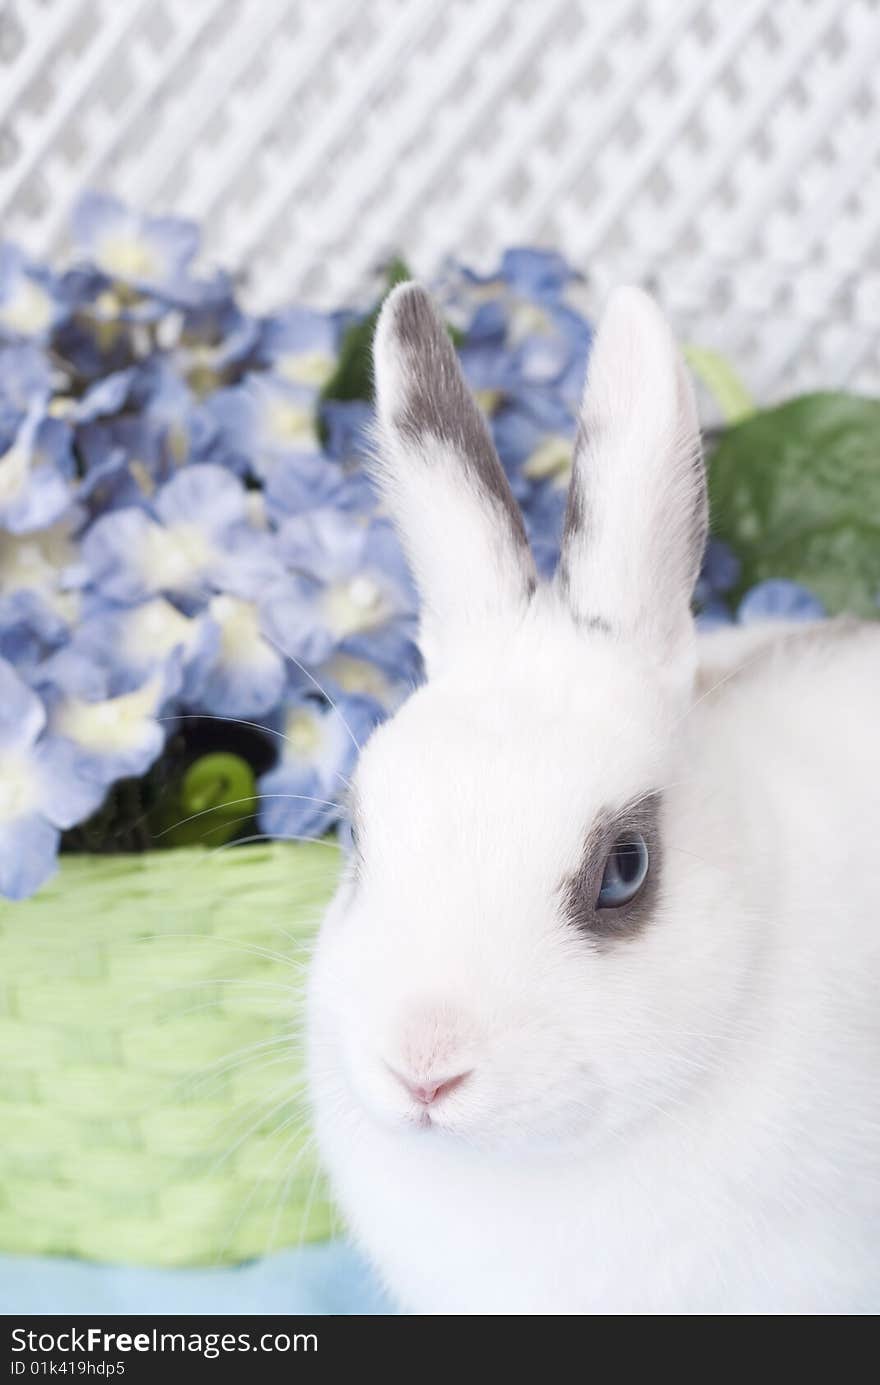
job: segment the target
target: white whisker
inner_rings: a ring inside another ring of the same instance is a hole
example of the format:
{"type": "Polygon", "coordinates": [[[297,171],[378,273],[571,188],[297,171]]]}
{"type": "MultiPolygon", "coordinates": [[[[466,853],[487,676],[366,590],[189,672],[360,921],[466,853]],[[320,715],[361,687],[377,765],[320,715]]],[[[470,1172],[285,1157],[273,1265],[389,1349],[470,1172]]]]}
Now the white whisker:
{"type": "Polygon", "coordinates": [[[290,738],[280,731],[263,723],[240,718],[203,713],[177,713],[172,715],[164,715],[155,719],[160,722],[176,722],[184,720],[210,720],[240,725],[255,729],[267,735],[272,735],[291,744],[290,738]]]}
{"type": "Polygon", "coordinates": [[[212,933],[182,932],[169,932],[141,935],[135,939],[135,943],[184,940],[219,943],[234,950],[248,953],[288,966],[293,959],[289,956],[258,945],[247,944],[238,939],[233,939],[212,933]]]}
{"type": "Polygon", "coordinates": [[[226,843],[207,852],[207,860],[222,852],[256,842],[269,841],[285,841],[309,843],[326,847],[337,853],[340,849],[337,843],[320,838],[297,834],[278,834],[256,833],[226,843]]]}
{"type": "Polygon", "coordinates": [[[258,793],[239,798],[224,801],[185,817],[156,833],[154,838],[157,840],[177,828],[206,815],[215,813],[220,809],[225,810],[230,807],[245,803],[254,803],[263,799],[287,799],[307,802],[336,809],[342,812],[342,806],[336,802],[311,796],[291,793],[258,793]]]}
{"type": "Polygon", "coordinates": [[[333,698],[314,675],[297,659],[293,656],[276,640],[264,632],[264,636],[277,650],[281,654],[292,663],[305,675],[316,689],[326,700],[342,724],[358,754],[362,751],[360,744],[357,740],[350,725],[333,698]]]}

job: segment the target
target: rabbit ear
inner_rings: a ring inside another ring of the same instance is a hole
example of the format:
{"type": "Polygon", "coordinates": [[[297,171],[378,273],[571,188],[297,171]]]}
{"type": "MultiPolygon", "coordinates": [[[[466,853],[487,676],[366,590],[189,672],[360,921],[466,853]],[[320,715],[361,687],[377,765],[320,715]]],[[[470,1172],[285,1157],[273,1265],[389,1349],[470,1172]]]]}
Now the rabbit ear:
{"type": "Polygon", "coordinates": [[[707,533],[707,495],[696,410],[691,385],[670,328],[653,300],[636,288],[620,288],[612,295],[600,324],[591,356],[570,486],[558,579],[575,618],[634,644],[672,671],[679,657],[692,665],[694,633],[690,605],[707,533]]]}
{"type": "Polygon", "coordinates": [[[466,385],[450,337],[427,292],[409,282],[394,289],[381,311],[374,343],[374,367],[379,431],[378,481],[409,558],[422,600],[421,647],[431,673],[451,645],[485,629],[487,622],[528,602],[537,582],[522,519],[483,418],[466,385]]]}

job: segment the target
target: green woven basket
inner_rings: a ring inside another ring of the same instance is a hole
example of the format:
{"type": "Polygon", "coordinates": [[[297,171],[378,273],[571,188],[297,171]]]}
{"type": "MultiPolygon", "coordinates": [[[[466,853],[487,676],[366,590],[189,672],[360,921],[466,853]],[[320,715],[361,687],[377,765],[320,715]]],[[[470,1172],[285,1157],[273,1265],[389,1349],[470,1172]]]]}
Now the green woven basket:
{"type": "Polygon", "coordinates": [[[31,901],[0,907],[0,1250],[162,1265],[228,1264],[330,1233],[332,1212],[318,1174],[302,1093],[301,995],[307,947],[335,881],[338,863],[336,848],[318,842],[237,847],[214,852],[188,847],[138,856],[67,856],[56,879],[31,901]]]}

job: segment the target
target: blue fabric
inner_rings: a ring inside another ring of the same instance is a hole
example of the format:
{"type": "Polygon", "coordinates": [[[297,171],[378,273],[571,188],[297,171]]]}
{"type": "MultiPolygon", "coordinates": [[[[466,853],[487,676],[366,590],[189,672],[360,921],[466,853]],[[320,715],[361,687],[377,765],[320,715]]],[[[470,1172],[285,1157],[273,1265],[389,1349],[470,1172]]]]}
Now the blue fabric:
{"type": "Polygon", "coordinates": [[[374,1315],[394,1312],[365,1264],[346,1243],[338,1241],[286,1251],[245,1265],[230,1268],[166,1269],[99,1265],[79,1261],[34,1257],[0,1256],[0,1311],[6,1315],[45,1314],[96,1315],[102,1314],[247,1315],[273,1314],[374,1315]]]}

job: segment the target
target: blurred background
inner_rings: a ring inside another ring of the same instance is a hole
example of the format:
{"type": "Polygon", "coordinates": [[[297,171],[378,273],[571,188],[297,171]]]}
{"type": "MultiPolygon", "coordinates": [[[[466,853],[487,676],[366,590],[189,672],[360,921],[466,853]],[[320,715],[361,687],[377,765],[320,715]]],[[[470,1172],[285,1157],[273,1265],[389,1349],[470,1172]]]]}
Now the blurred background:
{"type": "MultiPolygon", "coordinates": [[[[33,685],[49,653],[86,639],[88,620],[67,604],[68,541],[138,506],[156,518],[180,467],[226,466],[228,487],[247,488],[252,538],[267,550],[314,506],[335,507],[326,542],[310,537],[316,588],[353,581],[361,570],[339,564],[360,507],[361,427],[370,414],[369,345],[375,308],[395,256],[438,289],[444,308],[467,307],[459,343],[535,541],[559,523],[590,326],[613,284],[638,281],[659,296],[698,374],[708,435],[715,535],[696,597],[706,620],[880,610],[880,402],[880,358],[880,0],[247,0],[0,0],[0,240],[21,248],[0,261],[1,477],[0,635],[16,641],[16,673],[33,685]],[[53,513],[9,509],[30,484],[31,425],[58,443],[53,513]],[[132,209],[92,204],[85,246],[70,235],[73,209],[96,190],[132,209]],[[196,239],[151,220],[169,213],[199,223],[201,281],[190,274],[196,239]],[[36,627],[35,595],[55,602],[54,635],[36,627]],[[126,252],[108,269],[99,252],[111,231],[126,252]],[[236,275],[212,299],[214,265],[236,275]],[[838,390],[770,412],[753,407],[838,390]],[[68,281],[46,268],[83,263],[68,281]],[[559,254],[584,277],[573,284],[559,254]],[[57,555],[48,539],[66,524],[57,555]]],[[[308,866],[293,880],[281,842],[219,857],[199,876],[184,851],[205,852],[202,822],[178,842],[166,834],[202,814],[178,807],[152,843],[182,850],[113,857],[112,833],[67,855],[56,879],[24,906],[0,901],[0,1299],[4,1311],[385,1312],[389,1307],[350,1250],[315,1178],[302,1106],[248,1126],[255,1096],[272,1096],[278,1042],[291,1057],[288,956],[279,954],[279,923],[307,942],[336,868],[308,866]],[[228,1059],[249,1051],[270,1068],[262,1079],[228,1059]],[[287,1173],[287,1123],[308,1158],[287,1173]]],[[[257,729],[290,710],[279,691],[270,708],[179,700],[174,709],[257,729]]],[[[286,787],[327,799],[351,751],[343,741],[314,780],[311,765],[282,766],[286,787]]],[[[247,608],[259,677],[238,669],[239,682],[264,689],[266,662],[286,674],[255,598],[247,608]]],[[[360,658],[409,685],[410,672],[366,624],[360,658]]],[[[323,834],[329,824],[265,827],[257,835],[323,834]]],[[[226,610],[223,581],[210,579],[211,611],[226,610]]],[[[390,624],[415,620],[404,594],[390,624]]],[[[319,724],[312,688],[296,704],[319,724]]],[[[228,804],[253,803],[253,778],[228,804]]],[[[160,657],[140,633],[137,652],[160,657]]]]}
{"type": "Polygon", "coordinates": [[[880,134],[880,25],[875,0],[540,0],[80,0],[11,0],[0,8],[0,214],[5,234],[39,257],[61,253],[71,206],[84,187],[113,192],[140,211],[173,211],[204,223],[208,256],[241,272],[249,305],[260,310],[290,299],[327,308],[368,299],[374,266],[401,249],[417,275],[432,277],[450,252],[486,269],[512,244],[549,245],[588,275],[589,308],[621,279],[645,282],[659,294],[683,337],[724,352],[762,402],[819,386],[875,390],[880,382],[880,203],[876,196],[880,134]]]}

